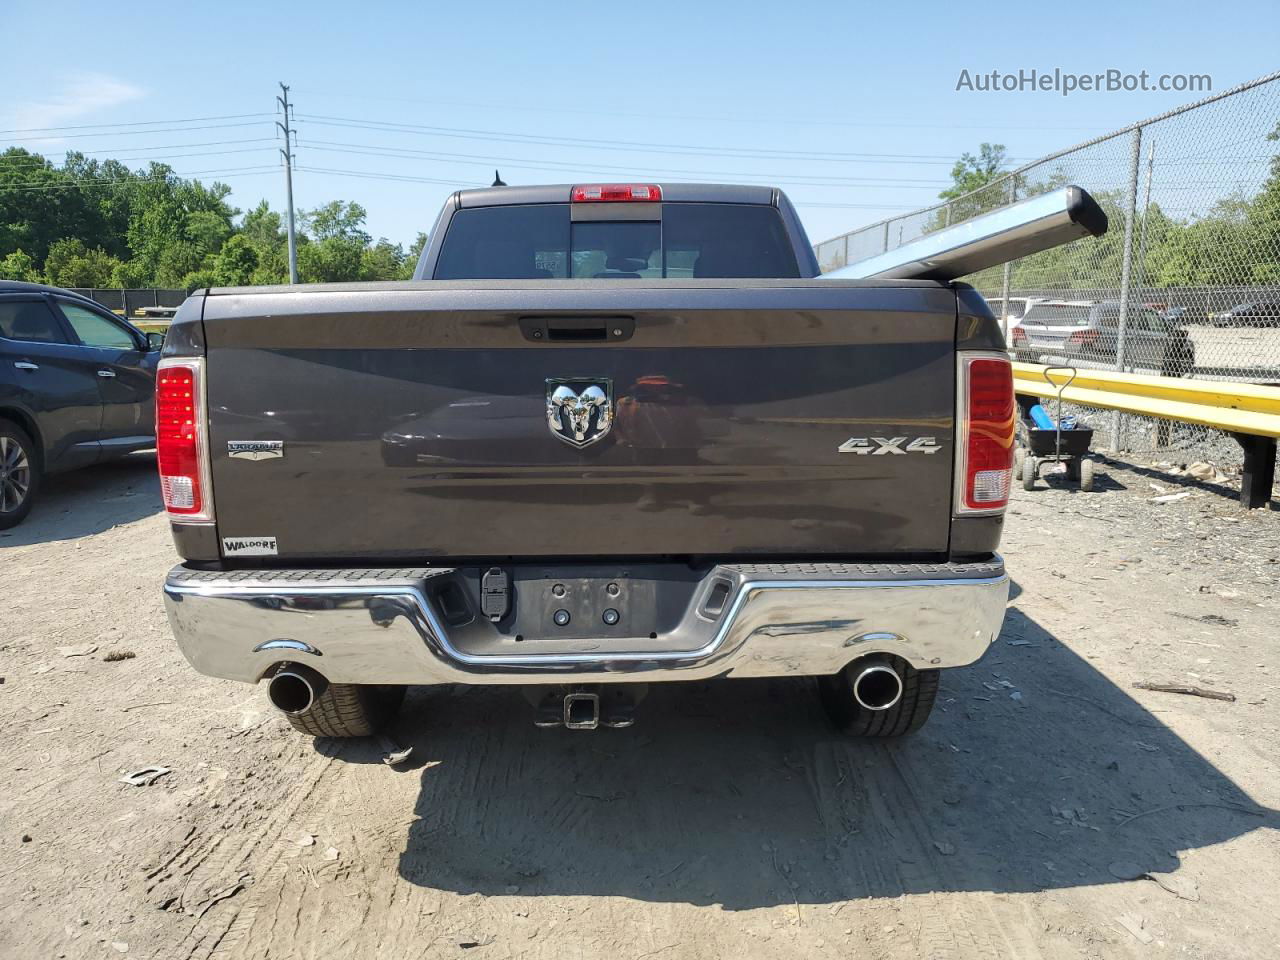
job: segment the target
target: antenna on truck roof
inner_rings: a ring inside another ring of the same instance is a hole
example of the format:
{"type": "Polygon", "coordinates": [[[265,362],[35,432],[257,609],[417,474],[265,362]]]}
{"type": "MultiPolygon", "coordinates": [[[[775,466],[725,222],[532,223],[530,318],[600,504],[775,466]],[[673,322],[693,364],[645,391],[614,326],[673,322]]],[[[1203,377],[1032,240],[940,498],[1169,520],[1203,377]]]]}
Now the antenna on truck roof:
{"type": "Polygon", "coordinates": [[[495,168],[495,173],[494,182],[490,185],[493,187],[503,187],[508,185],[500,178],[499,172],[495,168]]]}

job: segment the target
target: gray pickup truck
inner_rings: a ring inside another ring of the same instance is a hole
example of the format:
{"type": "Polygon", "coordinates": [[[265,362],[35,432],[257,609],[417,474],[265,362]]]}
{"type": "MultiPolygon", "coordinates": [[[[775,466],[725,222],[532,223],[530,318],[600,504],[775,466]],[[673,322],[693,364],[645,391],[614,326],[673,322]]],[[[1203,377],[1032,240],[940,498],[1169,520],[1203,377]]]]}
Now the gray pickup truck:
{"type": "MultiPolygon", "coordinates": [[[[992,311],[971,287],[938,279],[823,279],[792,206],[778,189],[750,186],[624,184],[473,189],[450,197],[411,282],[203,290],[180,308],[166,341],[157,384],[158,462],[180,563],[166,578],[166,607],[179,647],[200,673],[251,683],[267,680],[269,698],[301,732],[332,737],[372,734],[394,714],[408,684],[521,684],[541,726],[628,726],[649,682],[811,675],[834,722],[854,736],[899,736],[923,725],[937,694],[939,671],[979,660],[1000,630],[1009,587],[998,547],[1010,483],[1015,413],[1008,356],[992,311]]],[[[914,270],[925,275],[947,261],[945,251],[914,270]]]]}

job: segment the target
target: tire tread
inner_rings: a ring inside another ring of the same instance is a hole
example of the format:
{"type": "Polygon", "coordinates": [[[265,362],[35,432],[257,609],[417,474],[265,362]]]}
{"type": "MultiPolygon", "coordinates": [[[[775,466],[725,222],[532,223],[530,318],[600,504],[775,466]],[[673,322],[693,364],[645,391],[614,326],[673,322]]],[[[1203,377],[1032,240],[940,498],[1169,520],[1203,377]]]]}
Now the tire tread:
{"type": "Polygon", "coordinates": [[[895,661],[893,665],[903,683],[903,695],[896,705],[886,710],[872,711],[860,707],[853,698],[851,668],[847,668],[834,676],[818,678],[823,705],[836,728],[849,736],[867,738],[896,738],[915,732],[923,726],[930,715],[939,688],[940,670],[917,670],[900,661],[895,661]]]}
{"type": "Polygon", "coordinates": [[[329,684],[308,712],[301,715],[288,715],[289,723],[299,732],[318,737],[336,737],[345,738],[369,736],[378,733],[396,713],[405,693],[405,686],[383,686],[344,684],[329,684]]]}

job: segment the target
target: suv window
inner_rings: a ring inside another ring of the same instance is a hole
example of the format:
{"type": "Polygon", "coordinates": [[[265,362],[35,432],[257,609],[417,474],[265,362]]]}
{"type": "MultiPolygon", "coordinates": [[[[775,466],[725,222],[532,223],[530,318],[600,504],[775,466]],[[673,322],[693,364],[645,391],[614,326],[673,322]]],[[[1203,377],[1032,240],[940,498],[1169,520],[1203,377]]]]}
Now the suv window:
{"type": "Polygon", "coordinates": [[[1042,325],[1058,325],[1087,326],[1091,307],[1084,305],[1042,303],[1033,305],[1029,308],[1023,318],[1024,322],[1029,321],[1040,321],[1042,325]]]}
{"type": "Polygon", "coordinates": [[[570,204],[470,208],[457,211],[449,224],[435,272],[435,279],[642,278],[798,278],[800,270],[779,212],[773,206],[745,204],[673,203],[662,205],[662,221],[570,221],[570,204]]]}
{"type": "Polygon", "coordinates": [[[138,343],[131,333],[118,323],[82,306],[65,301],[59,301],[59,306],[82,343],[87,346],[134,350],[140,349],[138,343]]]}
{"type": "Polygon", "coordinates": [[[0,301],[0,337],[16,341],[55,343],[63,344],[68,342],[54,314],[44,300],[18,301],[0,301]]]}

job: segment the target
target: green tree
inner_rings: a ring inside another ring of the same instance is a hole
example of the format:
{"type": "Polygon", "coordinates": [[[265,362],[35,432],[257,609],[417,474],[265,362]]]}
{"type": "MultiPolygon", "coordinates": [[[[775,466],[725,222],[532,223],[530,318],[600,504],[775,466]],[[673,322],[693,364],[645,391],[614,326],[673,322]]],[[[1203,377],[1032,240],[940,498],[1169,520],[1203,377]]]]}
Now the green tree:
{"type": "Polygon", "coordinates": [[[412,279],[419,259],[429,240],[428,234],[420,231],[407,252],[401,273],[401,279],[412,279]]]}
{"type": "MultiPolygon", "coordinates": [[[[1010,191],[1008,183],[989,189],[983,189],[1005,178],[1006,155],[1004,145],[985,143],[980,144],[978,156],[965,152],[951,169],[952,185],[938,194],[939,198],[950,202],[929,215],[920,229],[920,234],[927,234],[961,222],[996,209],[1008,202],[1010,191]]],[[[1017,191],[1019,197],[1026,195],[1021,189],[1017,191]]]]}
{"type": "Polygon", "coordinates": [[[288,282],[287,236],[282,228],[282,219],[280,214],[271,209],[265,200],[245,215],[239,231],[249,242],[257,257],[257,265],[251,277],[251,283],[258,285],[280,284],[288,282]]]}
{"type": "Polygon", "coordinates": [[[216,286],[220,285],[216,273],[210,269],[192,271],[187,274],[177,286],[184,288],[190,293],[197,289],[216,286]]]}
{"type": "Polygon", "coordinates": [[[126,261],[118,264],[113,271],[110,286],[114,288],[142,288],[154,285],[150,276],[146,274],[142,265],[136,261],[126,261]]]}
{"type": "Polygon", "coordinates": [[[340,239],[359,243],[361,247],[368,245],[372,237],[364,229],[367,213],[363,207],[356,203],[345,203],[341,201],[333,201],[325,205],[302,213],[302,219],[307,228],[308,233],[318,242],[333,239],[340,239]]]}
{"type": "Polygon", "coordinates": [[[248,238],[242,233],[231,237],[224,243],[214,259],[213,274],[217,286],[242,286],[251,284],[258,265],[258,255],[248,238]]]}
{"type": "Polygon", "coordinates": [[[39,272],[36,268],[34,259],[19,248],[0,260],[0,279],[14,280],[28,282],[40,282],[42,278],[39,272]]]}
{"type": "Polygon", "coordinates": [[[87,248],[82,240],[77,237],[60,239],[51,245],[44,266],[44,274],[50,284],[66,287],[98,287],[110,284],[114,270],[121,262],[100,248],[87,248]]]}
{"type": "Polygon", "coordinates": [[[22,248],[38,263],[43,263],[51,245],[62,237],[79,237],[96,246],[101,242],[102,224],[96,208],[88,202],[74,180],[42,156],[13,146],[0,154],[0,258],[22,248]]]}
{"type": "Polygon", "coordinates": [[[1004,145],[985,143],[980,144],[978,156],[965,152],[952,168],[951,173],[953,184],[938,195],[942,199],[955,199],[980,189],[1004,175],[1007,159],[1004,145]]]}
{"type": "Polygon", "coordinates": [[[398,244],[392,244],[384,238],[363,251],[361,257],[361,279],[374,281],[400,279],[403,273],[406,259],[402,246],[398,244]]]}
{"type": "Polygon", "coordinates": [[[297,253],[299,277],[303,282],[337,282],[360,280],[363,276],[364,254],[372,238],[364,229],[366,212],[359,204],[334,201],[321,207],[303,213],[302,218],[312,242],[299,245],[297,253]]]}
{"type": "Polygon", "coordinates": [[[130,208],[130,192],[137,175],[120,161],[90,159],[77,152],[67,152],[60,172],[77,184],[76,189],[92,212],[91,219],[93,234],[76,233],[89,245],[100,246],[112,255],[122,260],[130,258],[127,236],[130,208]]]}
{"type": "Polygon", "coordinates": [[[232,233],[232,219],[238,212],[224,201],[231,188],[217,182],[207,187],[197,181],[188,181],[175,176],[167,165],[152,163],[148,171],[132,183],[130,201],[131,209],[127,234],[129,246],[145,272],[160,286],[176,286],[184,283],[187,274],[210,265],[205,262],[214,255],[223,240],[232,233]]]}

